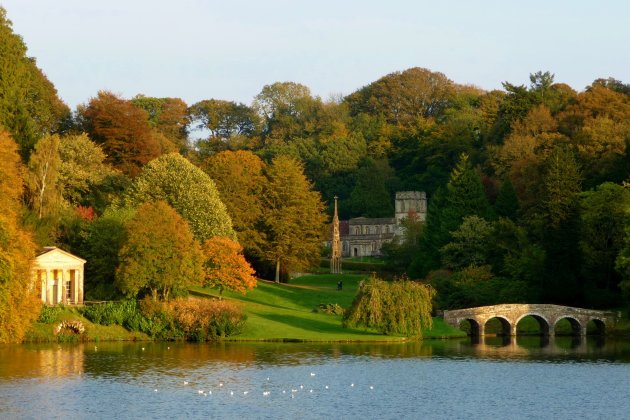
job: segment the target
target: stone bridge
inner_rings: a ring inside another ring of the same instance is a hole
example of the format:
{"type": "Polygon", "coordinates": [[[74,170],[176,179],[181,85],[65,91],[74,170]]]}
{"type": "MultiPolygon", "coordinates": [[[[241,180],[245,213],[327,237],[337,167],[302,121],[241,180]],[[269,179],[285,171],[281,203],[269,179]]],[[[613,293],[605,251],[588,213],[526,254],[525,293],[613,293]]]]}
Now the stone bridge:
{"type": "Polygon", "coordinates": [[[444,320],[458,329],[462,321],[468,320],[471,325],[471,336],[485,336],[485,324],[491,319],[496,318],[501,322],[503,334],[515,336],[517,332],[517,325],[525,316],[531,316],[537,320],[544,335],[555,335],[555,325],[562,319],[568,319],[575,335],[586,335],[587,325],[592,320],[600,333],[604,333],[606,326],[611,327],[616,323],[618,316],[616,312],[593,310],[549,304],[500,304],[502,305],[487,306],[444,311],[444,320]]]}

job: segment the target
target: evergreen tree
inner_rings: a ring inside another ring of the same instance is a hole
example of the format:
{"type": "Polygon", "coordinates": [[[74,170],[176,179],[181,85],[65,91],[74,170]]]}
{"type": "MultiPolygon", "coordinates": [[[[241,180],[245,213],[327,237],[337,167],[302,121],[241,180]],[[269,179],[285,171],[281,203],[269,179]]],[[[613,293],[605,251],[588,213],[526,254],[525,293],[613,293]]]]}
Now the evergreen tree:
{"type": "Polygon", "coordinates": [[[420,252],[410,269],[410,274],[419,277],[424,277],[431,270],[440,267],[440,249],[451,241],[452,237],[451,233],[459,227],[465,217],[475,215],[488,221],[494,216],[485,194],[481,179],[470,164],[467,155],[462,154],[458,163],[451,173],[450,180],[443,192],[436,193],[436,198],[430,201],[427,216],[425,232],[421,240],[420,252]]]}
{"type": "Polygon", "coordinates": [[[583,297],[582,283],[579,277],[580,266],[579,237],[579,194],[581,190],[581,175],[573,153],[566,148],[558,147],[551,154],[545,163],[546,168],[543,178],[543,195],[540,205],[542,223],[539,227],[547,258],[546,265],[546,282],[543,297],[550,302],[564,303],[572,305],[581,304],[583,297]]]}
{"type": "Polygon", "coordinates": [[[520,209],[519,200],[512,182],[508,176],[503,182],[494,206],[496,214],[500,217],[506,217],[513,221],[517,220],[520,209]]]}

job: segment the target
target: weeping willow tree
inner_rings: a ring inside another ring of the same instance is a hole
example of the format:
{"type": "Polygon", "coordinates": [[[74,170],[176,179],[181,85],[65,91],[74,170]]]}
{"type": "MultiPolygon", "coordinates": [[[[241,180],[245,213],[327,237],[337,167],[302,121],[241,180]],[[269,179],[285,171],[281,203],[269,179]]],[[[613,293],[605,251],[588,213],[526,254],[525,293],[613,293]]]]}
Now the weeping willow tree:
{"type": "Polygon", "coordinates": [[[365,283],[356,296],[351,307],[344,316],[344,327],[362,326],[376,329],[385,334],[403,334],[409,337],[416,337],[421,338],[423,328],[432,328],[431,312],[432,308],[432,301],[435,291],[431,286],[405,279],[388,282],[373,277],[365,283]]]}

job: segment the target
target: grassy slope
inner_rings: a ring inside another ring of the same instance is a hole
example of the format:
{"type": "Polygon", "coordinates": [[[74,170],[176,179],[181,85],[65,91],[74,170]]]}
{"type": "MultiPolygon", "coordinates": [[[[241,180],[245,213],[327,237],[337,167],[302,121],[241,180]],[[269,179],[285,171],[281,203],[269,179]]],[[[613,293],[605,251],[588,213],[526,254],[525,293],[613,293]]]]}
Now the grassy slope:
{"type": "MultiPolygon", "coordinates": [[[[341,316],[312,311],[320,304],[338,304],[345,308],[349,307],[358,289],[358,283],[366,276],[353,274],[335,275],[326,274],[322,275],[310,275],[291,280],[290,284],[276,284],[264,281],[259,281],[257,288],[245,295],[228,292],[224,292],[224,298],[241,301],[248,316],[246,327],[243,333],[231,339],[236,340],[279,340],[324,341],[402,341],[405,337],[381,335],[375,331],[351,328],[346,329],[341,326],[341,316]],[[337,291],[337,281],[343,280],[343,291],[337,291]]],[[[440,318],[435,318],[433,330],[423,332],[424,338],[464,336],[463,332],[454,329],[444,323],[440,318]]],[[[201,295],[218,296],[218,292],[212,289],[194,288],[193,293],[201,295]]]]}

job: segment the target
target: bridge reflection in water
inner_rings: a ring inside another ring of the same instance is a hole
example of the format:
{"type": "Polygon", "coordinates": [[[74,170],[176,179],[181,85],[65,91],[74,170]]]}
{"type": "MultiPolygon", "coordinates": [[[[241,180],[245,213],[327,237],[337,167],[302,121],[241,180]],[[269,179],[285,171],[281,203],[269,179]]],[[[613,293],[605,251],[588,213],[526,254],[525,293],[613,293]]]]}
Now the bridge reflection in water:
{"type": "Polygon", "coordinates": [[[461,345],[468,350],[479,355],[494,357],[531,356],[558,356],[569,355],[573,356],[584,355],[595,355],[600,353],[605,350],[606,344],[606,340],[602,337],[572,336],[564,336],[560,337],[550,336],[511,336],[484,337],[471,337],[471,343],[461,345]]]}
{"type": "Polygon", "coordinates": [[[538,323],[543,336],[554,336],[556,328],[559,322],[565,320],[570,323],[573,335],[582,336],[587,335],[587,325],[592,322],[599,334],[604,334],[606,326],[613,326],[619,317],[617,313],[549,304],[504,304],[498,305],[444,311],[444,321],[458,328],[462,322],[468,321],[471,327],[470,336],[482,337],[486,335],[486,325],[491,319],[496,319],[500,322],[503,336],[517,336],[517,324],[526,317],[533,317],[538,323]]]}

